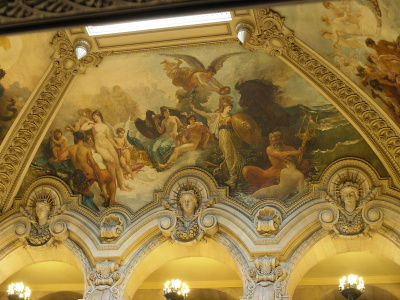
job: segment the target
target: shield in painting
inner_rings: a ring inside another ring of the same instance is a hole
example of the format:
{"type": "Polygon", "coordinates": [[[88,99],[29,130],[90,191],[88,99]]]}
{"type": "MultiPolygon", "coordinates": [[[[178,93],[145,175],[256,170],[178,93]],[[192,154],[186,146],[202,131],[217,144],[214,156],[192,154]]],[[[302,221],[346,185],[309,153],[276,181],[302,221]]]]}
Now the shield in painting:
{"type": "Polygon", "coordinates": [[[243,112],[237,112],[232,117],[232,125],[236,134],[237,134],[239,138],[248,144],[255,145],[259,143],[261,139],[261,130],[257,124],[251,116],[243,112]]]}

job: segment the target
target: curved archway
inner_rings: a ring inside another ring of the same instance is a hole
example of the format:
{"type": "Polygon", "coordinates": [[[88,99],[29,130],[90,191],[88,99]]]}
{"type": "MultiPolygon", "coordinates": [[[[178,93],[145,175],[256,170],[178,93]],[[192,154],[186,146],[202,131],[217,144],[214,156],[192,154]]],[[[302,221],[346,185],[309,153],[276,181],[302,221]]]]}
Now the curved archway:
{"type": "Polygon", "coordinates": [[[16,249],[0,260],[0,284],[13,274],[25,267],[36,263],[52,261],[61,262],[65,263],[74,267],[83,272],[80,264],[76,257],[66,248],[62,246],[56,247],[49,247],[45,249],[41,250],[35,250],[27,248],[20,247],[16,249]]]}
{"type": "Polygon", "coordinates": [[[3,291],[7,290],[7,286],[14,282],[24,282],[32,291],[32,295],[37,299],[72,299],[70,293],[74,292],[75,299],[81,299],[84,292],[84,273],[78,261],[72,253],[63,246],[57,248],[51,247],[41,250],[36,250],[20,247],[16,249],[4,257],[0,262],[0,283],[3,291]],[[59,296],[56,297],[48,296],[55,293],[59,296]],[[75,298],[75,294],[80,296],[75,298]]]}
{"type": "Polygon", "coordinates": [[[364,236],[354,239],[332,239],[329,234],[322,238],[311,247],[307,249],[305,253],[295,262],[287,286],[287,294],[292,297],[297,286],[300,281],[308,271],[320,262],[337,254],[348,252],[368,252],[373,254],[377,254],[400,265],[400,248],[387,238],[379,234],[374,234],[372,238],[369,238],[364,236]]]}
{"type": "Polygon", "coordinates": [[[152,251],[138,266],[130,276],[130,278],[127,283],[124,294],[124,299],[131,299],[141,284],[148,276],[167,263],[178,259],[192,257],[201,257],[213,259],[223,263],[233,270],[238,277],[242,279],[242,275],[236,262],[233,257],[229,254],[225,248],[210,238],[207,242],[198,243],[195,245],[189,247],[185,247],[175,243],[165,242],[152,251]]]}

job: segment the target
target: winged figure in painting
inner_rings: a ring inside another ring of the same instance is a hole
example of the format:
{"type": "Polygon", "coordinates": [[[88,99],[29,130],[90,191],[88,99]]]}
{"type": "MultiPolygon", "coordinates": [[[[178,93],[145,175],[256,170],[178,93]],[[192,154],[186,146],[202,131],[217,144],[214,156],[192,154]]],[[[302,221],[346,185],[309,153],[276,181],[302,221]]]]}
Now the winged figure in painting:
{"type": "Polygon", "coordinates": [[[223,63],[230,57],[241,54],[246,52],[237,52],[233,53],[225,54],[214,59],[206,69],[204,64],[195,57],[189,55],[179,54],[164,54],[162,55],[174,57],[177,62],[165,60],[160,64],[163,64],[166,71],[167,76],[172,79],[172,83],[176,86],[182,87],[187,91],[191,91],[199,85],[203,86],[206,90],[214,91],[222,95],[229,94],[230,92],[230,88],[221,84],[214,77],[219,70],[223,67],[223,63]],[[180,67],[184,60],[190,67],[180,67]]]}

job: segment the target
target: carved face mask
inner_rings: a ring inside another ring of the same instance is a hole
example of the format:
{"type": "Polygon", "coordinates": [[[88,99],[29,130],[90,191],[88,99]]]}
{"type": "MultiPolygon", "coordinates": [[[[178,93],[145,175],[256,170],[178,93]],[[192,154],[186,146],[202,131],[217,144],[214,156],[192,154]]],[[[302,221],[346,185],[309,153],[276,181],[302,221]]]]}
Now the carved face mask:
{"type": "Polygon", "coordinates": [[[354,187],[344,187],[341,191],[341,195],[344,202],[345,210],[349,213],[351,213],[356,209],[358,197],[358,190],[354,187]]]}
{"type": "Polygon", "coordinates": [[[191,217],[194,213],[196,208],[197,202],[197,200],[194,194],[192,193],[183,193],[180,198],[179,202],[182,209],[184,213],[185,217],[191,217]]]}

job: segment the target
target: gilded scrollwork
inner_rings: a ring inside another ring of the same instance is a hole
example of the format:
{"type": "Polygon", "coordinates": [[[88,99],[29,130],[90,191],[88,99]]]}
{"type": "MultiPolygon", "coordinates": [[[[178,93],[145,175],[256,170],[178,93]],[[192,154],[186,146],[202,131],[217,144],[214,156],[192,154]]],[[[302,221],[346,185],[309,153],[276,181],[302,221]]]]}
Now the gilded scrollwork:
{"type": "Polygon", "coordinates": [[[275,55],[279,56],[292,50],[294,46],[294,39],[293,32],[286,28],[284,24],[284,19],[277,13],[269,9],[260,9],[256,10],[257,14],[258,22],[260,29],[258,35],[253,35],[248,42],[242,45],[252,51],[257,50],[261,50],[265,52],[270,55],[275,55]]]}

